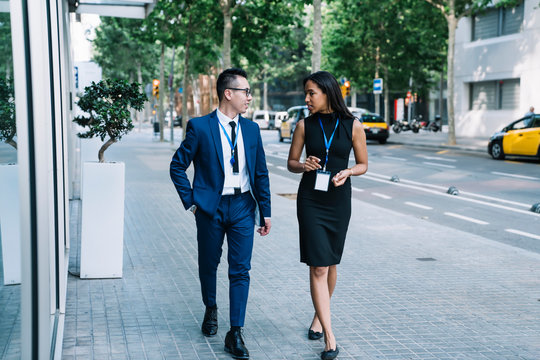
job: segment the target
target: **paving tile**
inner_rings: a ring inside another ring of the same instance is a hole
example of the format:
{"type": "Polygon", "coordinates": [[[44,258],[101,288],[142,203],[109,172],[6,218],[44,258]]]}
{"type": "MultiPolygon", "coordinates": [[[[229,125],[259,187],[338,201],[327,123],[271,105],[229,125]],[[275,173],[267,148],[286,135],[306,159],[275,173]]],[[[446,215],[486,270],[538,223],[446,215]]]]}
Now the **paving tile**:
{"type": "MultiPolygon", "coordinates": [[[[353,217],[363,221],[351,221],[342,262],[338,267],[338,283],[332,299],[332,319],[341,359],[540,359],[540,312],[538,289],[540,285],[540,256],[524,251],[510,251],[483,238],[375,207],[359,200],[353,200],[353,217]],[[415,259],[426,256],[437,258],[435,262],[420,262],[415,259]],[[386,226],[390,217],[393,222],[392,227],[386,226]]],[[[199,331],[204,312],[197,272],[196,234],[193,215],[184,210],[169,179],[168,166],[173,152],[168,143],[154,142],[149,131],[129,135],[110,149],[109,158],[126,163],[126,187],[123,279],[83,280],[69,275],[65,326],[63,359],[102,359],[105,354],[111,359],[231,359],[223,350],[224,337],[228,329],[228,286],[225,242],[222,261],[218,271],[218,308],[219,330],[217,336],[206,339],[199,331]]],[[[252,264],[250,293],[245,328],[245,339],[253,359],[318,359],[324,345],[322,341],[308,341],[306,334],[313,312],[309,289],[308,268],[299,262],[298,237],[294,202],[276,194],[296,192],[297,182],[271,173],[273,225],[270,235],[261,239],[256,233],[252,264]]],[[[73,236],[69,270],[75,270],[80,261],[77,257],[77,222],[72,220],[73,236]]],[[[72,216],[76,217],[81,205],[72,201],[72,216]]]]}

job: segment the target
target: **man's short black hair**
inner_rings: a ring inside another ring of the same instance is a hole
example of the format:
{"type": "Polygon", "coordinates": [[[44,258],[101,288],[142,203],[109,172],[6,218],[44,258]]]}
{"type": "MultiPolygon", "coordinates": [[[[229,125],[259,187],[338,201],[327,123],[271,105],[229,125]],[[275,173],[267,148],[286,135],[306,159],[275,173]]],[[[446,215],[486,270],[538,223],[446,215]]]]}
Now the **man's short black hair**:
{"type": "Polygon", "coordinates": [[[236,77],[239,76],[243,77],[247,79],[247,73],[243,69],[237,68],[230,68],[225,70],[218,76],[217,83],[217,93],[220,103],[222,100],[225,89],[238,86],[236,84],[236,77]]]}

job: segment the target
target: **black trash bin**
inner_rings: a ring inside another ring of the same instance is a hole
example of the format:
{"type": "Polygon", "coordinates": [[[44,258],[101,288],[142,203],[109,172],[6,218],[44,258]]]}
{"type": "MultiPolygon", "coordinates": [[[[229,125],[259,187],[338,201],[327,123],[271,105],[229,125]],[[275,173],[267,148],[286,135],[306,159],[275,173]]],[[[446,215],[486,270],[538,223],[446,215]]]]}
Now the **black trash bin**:
{"type": "Polygon", "coordinates": [[[160,129],[160,125],[159,122],[155,122],[154,121],[153,126],[154,133],[159,133],[160,129]]]}

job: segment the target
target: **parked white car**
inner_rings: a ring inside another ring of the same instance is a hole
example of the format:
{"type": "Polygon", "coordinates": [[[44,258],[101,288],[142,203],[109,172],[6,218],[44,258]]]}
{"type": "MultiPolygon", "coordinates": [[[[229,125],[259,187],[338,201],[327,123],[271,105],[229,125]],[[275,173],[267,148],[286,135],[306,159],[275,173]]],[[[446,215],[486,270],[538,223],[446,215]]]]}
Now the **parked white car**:
{"type": "Polygon", "coordinates": [[[256,110],[253,114],[252,120],[258,124],[260,129],[271,129],[275,128],[275,112],[266,110],[256,110]]]}

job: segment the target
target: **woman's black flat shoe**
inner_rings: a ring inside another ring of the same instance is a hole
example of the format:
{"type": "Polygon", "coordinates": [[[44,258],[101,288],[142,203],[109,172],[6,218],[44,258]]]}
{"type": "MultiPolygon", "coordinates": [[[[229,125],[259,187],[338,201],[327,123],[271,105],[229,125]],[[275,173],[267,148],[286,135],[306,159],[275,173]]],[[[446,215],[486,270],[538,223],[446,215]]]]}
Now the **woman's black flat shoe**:
{"type": "Polygon", "coordinates": [[[321,359],[324,360],[332,360],[336,358],[339,353],[339,350],[336,344],[336,349],[334,350],[329,350],[321,352],[321,359]]]}
{"type": "Polygon", "coordinates": [[[309,329],[308,334],[308,339],[313,340],[318,340],[322,338],[323,337],[323,333],[321,332],[316,332],[311,329],[309,329]]]}

